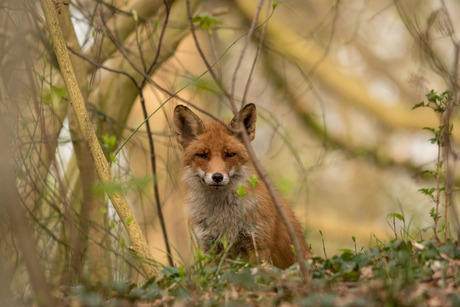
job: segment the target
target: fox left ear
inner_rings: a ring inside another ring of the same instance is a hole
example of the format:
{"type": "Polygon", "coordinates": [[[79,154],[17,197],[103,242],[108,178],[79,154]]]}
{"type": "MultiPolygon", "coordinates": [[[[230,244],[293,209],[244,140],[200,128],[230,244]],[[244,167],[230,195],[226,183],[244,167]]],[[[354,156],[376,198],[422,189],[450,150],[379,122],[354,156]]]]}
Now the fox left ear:
{"type": "MultiPolygon", "coordinates": [[[[248,135],[251,142],[255,137],[255,130],[257,115],[256,106],[252,103],[245,105],[239,112],[238,119],[239,117],[239,122],[243,123],[248,135]]],[[[229,125],[233,128],[238,128],[238,124],[237,117],[234,117],[231,121],[229,125]]]]}
{"type": "Polygon", "coordinates": [[[198,135],[202,133],[205,129],[204,125],[200,118],[187,107],[182,105],[177,105],[174,110],[174,123],[176,128],[176,132],[178,141],[184,149],[194,140],[195,140],[198,135]]]}

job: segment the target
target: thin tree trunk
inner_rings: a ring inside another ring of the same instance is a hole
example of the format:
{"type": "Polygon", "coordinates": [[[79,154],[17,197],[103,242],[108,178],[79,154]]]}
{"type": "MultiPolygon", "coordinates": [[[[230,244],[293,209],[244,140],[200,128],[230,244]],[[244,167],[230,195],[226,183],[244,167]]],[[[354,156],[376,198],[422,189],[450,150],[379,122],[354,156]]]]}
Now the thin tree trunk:
{"type": "MultiPolygon", "coordinates": [[[[96,170],[103,184],[108,184],[114,181],[110,168],[92,126],[85,104],[83,97],[78,85],[57,17],[56,8],[51,0],[41,0],[41,5],[44,12],[48,28],[53,41],[55,53],[59,63],[60,70],[66,85],[68,91],[72,106],[86,144],[89,148],[95,164],[96,170]]],[[[157,269],[148,261],[152,261],[151,253],[148,247],[144,236],[135,217],[121,192],[115,191],[106,192],[126,229],[131,242],[131,249],[140,259],[141,265],[147,277],[157,276],[157,269]]]]}
{"type": "MultiPolygon", "coordinates": [[[[91,190],[98,182],[94,163],[87,145],[85,144],[72,108],[69,108],[68,116],[70,132],[75,155],[80,173],[80,184],[82,196],[81,201],[81,205],[75,206],[75,211],[80,213],[78,214],[79,228],[79,255],[72,255],[75,257],[74,261],[80,262],[80,267],[82,264],[83,254],[85,250],[88,267],[86,273],[89,282],[92,284],[103,281],[107,282],[111,280],[110,273],[111,269],[105,260],[110,258],[107,253],[105,240],[109,238],[104,231],[106,222],[107,214],[101,214],[101,208],[105,210],[106,204],[103,196],[94,194],[91,190]]],[[[61,6],[61,12],[58,16],[59,22],[64,35],[65,42],[72,49],[80,53],[82,52],[71,20],[68,6],[61,6]]],[[[84,68],[86,62],[76,55],[72,54],[70,56],[78,84],[83,96],[84,100],[87,101],[88,95],[88,87],[86,71],[84,68]]],[[[78,191],[72,191],[74,195],[78,191]]]]}

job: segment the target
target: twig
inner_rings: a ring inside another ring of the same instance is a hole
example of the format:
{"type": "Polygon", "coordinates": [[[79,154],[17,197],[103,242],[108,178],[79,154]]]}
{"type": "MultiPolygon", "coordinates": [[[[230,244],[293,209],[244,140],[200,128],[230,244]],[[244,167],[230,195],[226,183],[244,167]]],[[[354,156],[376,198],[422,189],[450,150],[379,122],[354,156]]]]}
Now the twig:
{"type": "Polygon", "coordinates": [[[220,88],[222,92],[226,97],[229,100],[232,111],[235,116],[238,116],[238,111],[235,104],[234,103],[233,98],[224,87],[217,77],[211,66],[207,60],[198,42],[198,40],[194,29],[193,18],[191,14],[190,4],[190,0],[186,0],[186,5],[187,13],[189,21],[191,33],[196,46],[197,50],[209,73],[220,88]]]}
{"type": "Polygon", "coordinates": [[[43,306],[59,306],[57,301],[52,295],[44,273],[38,264],[40,263],[35,250],[36,246],[30,230],[28,221],[27,221],[23,207],[18,199],[17,190],[14,184],[14,180],[8,180],[8,178],[14,178],[13,172],[9,164],[11,155],[8,151],[10,147],[7,139],[5,126],[3,120],[0,123],[1,130],[0,141],[1,150],[0,153],[0,178],[5,179],[0,186],[0,190],[3,200],[3,205],[6,209],[13,232],[17,240],[22,256],[25,265],[30,279],[30,283],[36,295],[38,305],[43,306]]]}
{"type": "Polygon", "coordinates": [[[36,85],[32,75],[30,58],[26,57],[24,60],[27,75],[30,88],[33,94],[32,99],[37,115],[37,121],[39,125],[46,153],[50,162],[56,170],[56,177],[59,194],[64,203],[64,215],[67,220],[71,244],[70,245],[72,253],[73,253],[71,265],[79,279],[83,279],[82,261],[82,256],[80,248],[80,241],[77,236],[75,224],[74,220],[70,211],[70,206],[67,201],[65,187],[61,177],[58,165],[53,152],[54,147],[52,146],[48,136],[46,125],[45,121],[44,121],[37,97],[38,97],[37,92],[36,85]]]}
{"type": "MultiPolygon", "coordinates": [[[[149,121],[145,121],[148,137],[151,165],[151,167],[153,178],[153,182],[154,194],[157,210],[158,216],[162,230],[164,240],[167,254],[167,258],[170,266],[174,266],[171,250],[167,233],[166,226],[162,210],[159,194],[158,182],[157,178],[156,159],[155,148],[153,138],[149,121]]],[[[146,106],[143,93],[142,88],[139,88],[139,92],[140,102],[142,107],[144,119],[148,117],[146,106]]]]}
{"type": "MultiPolygon", "coordinates": [[[[174,266],[170,244],[167,233],[165,220],[164,219],[159,192],[157,176],[156,159],[155,146],[149,121],[145,121],[148,139],[152,174],[153,178],[153,188],[158,217],[159,219],[165,244],[168,262],[170,266],[174,266]]],[[[134,77],[130,76],[131,81],[132,80],[138,91],[144,118],[145,119],[149,118],[143,93],[143,89],[146,83],[150,78],[149,75],[156,64],[158,60],[164,35],[169,19],[171,2],[163,1],[166,8],[166,14],[159,40],[157,46],[156,54],[152,62],[148,68],[146,68],[142,55],[142,62],[144,66],[144,70],[141,74],[142,78],[141,82],[137,82],[134,77]]],[[[130,61],[123,47],[118,44],[114,36],[110,32],[109,36],[113,42],[122,53],[124,56],[137,71],[142,71],[131,61],[130,61]]],[[[140,54],[141,52],[141,47],[136,39],[139,49],[140,54]]],[[[103,20],[104,26],[105,24],[104,18],[103,20]]],[[[136,27],[136,34],[137,32],[137,25],[136,27]]]]}
{"type": "MultiPolygon", "coordinates": [[[[241,65],[244,56],[251,40],[253,34],[255,30],[262,6],[264,0],[260,0],[257,8],[255,16],[252,21],[251,24],[250,28],[247,35],[245,43],[240,54],[238,58],[238,60],[233,73],[232,79],[230,96],[234,98],[235,92],[236,80],[238,73],[238,71],[241,65]]],[[[253,62],[253,68],[257,59],[257,53],[256,52],[256,56],[253,62]]],[[[242,104],[240,108],[244,106],[244,101],[242,101],[242,104]]],[[[249,78],[251,77],[252,73],[250,73],[249,78]]],[[[248,82],[247,85],[248,87],[248,82]]]]}
{"type": "Polygon", "coordinates": [[[253,60],[251,68],[248,77],[241,102],[241,109],[245,104],[247,95],[249,91],[250,86],[252,82],[252,78],[255,70],[256,64],[258,61],[263,45],[266,31],[268,23],[265,23],[261,34],[259,38],[259,45],[258,43],[256,54],[253,60]]]}

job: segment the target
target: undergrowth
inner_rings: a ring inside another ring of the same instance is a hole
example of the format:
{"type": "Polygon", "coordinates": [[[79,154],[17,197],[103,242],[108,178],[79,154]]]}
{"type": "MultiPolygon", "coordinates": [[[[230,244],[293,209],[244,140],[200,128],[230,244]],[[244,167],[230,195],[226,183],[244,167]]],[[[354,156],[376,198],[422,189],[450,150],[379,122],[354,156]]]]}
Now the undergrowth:
{"type": "Polygon", "coordinates": [[[362,306],[392,306],[399,305],[458,306],[460,302],[460,248],[452,242],[438,243],[435,239],[423,241],[406,241],[396,238],[386,243],[377,240],[375,245],[361,251],[346,249],[339,254],[329,258],[316,256],[307,262],[312,276],[309,285],[304,285],[295,265],[283,271],[268,264],[255,265],[241,259],[220,261],[214,256],[203,254],[198,250],[193,264],[188,266],[164,267],[159,277],[138,283],[123,282],[106,285],[104,290],[79,286],[68,289],[61,299],[71,302],[77,302],[86,306],[169,306],[173,305],[200,306],[239,306],[243,305],[256,306],[278,305],[284,303],[303,306],[324,306],[339,305],[362,306]]]}

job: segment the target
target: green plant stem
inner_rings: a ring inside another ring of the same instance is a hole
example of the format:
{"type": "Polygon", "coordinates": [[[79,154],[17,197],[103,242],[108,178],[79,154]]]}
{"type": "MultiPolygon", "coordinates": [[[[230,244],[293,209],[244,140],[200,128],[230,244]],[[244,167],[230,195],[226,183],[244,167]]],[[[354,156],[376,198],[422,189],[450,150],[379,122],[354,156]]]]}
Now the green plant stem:
{"type": "Polygon", "coordinates": [[[437,234],[437,230],[439,217],[439,213],[440,193],[440,189],[441,171],[440,167],[441,159],[441,147],[439,143],[440,142],[437,143],[438,147],[437,157],[436,172],[436,185],[437,183],[436,190],[436,205],[434,219],[434,230],[433,228],[435,238],[439,243],[439,238],[437,234]]]}

